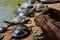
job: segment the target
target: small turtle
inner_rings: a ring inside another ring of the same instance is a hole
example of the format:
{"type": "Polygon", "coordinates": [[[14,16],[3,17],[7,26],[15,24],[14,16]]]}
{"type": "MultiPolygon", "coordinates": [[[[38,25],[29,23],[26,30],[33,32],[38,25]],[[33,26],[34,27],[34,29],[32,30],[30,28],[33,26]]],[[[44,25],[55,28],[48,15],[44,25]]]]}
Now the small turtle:
{"type": "Polygon", "coordinates": [[[15,10],[14,14],[15,13],[17,17],[18,15],[21,16],[27,16],[28,17],[32,15],[33,13],[33,9],[29,9],[32,7],[27,7],[29,8],[17,8],[19,9],[15,10]]]}
{"type": "Polygon", "coordinates": [[[30,30],[26,25],[22,24],[18,24],[20,25],[16,25],[16,26],[11,34],[11,39],[14,38],[20,38],[20,39],[28,37],[29,35],[32,31],[31,27],[30,30]]]}
{"type": "Polygon", "coordinates": [[[38,2],[37,0],[34,5],[34,8],[36,12],[39,12],[43,10],[44,8],[43,4],[38,2]]]}

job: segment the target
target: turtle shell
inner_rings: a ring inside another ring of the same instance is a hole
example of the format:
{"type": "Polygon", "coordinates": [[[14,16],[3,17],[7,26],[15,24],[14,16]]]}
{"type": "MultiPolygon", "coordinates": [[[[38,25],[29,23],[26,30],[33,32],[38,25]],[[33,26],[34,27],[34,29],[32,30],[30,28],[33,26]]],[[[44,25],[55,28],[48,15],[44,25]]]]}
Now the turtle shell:
{"type": "Polygon", "coordinates": [[[17,24],[13,31],[11,35],[11,38],[22,38],[26,37],[30,34],[30,30],[29,29],[26,25],[22,24],[19,24],[18,26],[17,24]]]}

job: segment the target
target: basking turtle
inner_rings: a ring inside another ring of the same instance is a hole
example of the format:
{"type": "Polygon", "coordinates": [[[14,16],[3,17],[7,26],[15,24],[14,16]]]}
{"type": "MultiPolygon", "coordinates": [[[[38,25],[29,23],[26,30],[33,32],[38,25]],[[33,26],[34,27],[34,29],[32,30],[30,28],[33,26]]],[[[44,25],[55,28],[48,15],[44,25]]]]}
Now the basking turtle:
{"type": "Polygon", "coordinates": [[[60,0],[39,0],[44,3],[48,3],[59,2],[60,0]]]}
{"type": "Polygon", "coordinates": [[[29,8],[19,8],[14,12],[18,17],[18,15],[21,16],[27,16],[28,17],[32,15],[33,13],[33,9],[29,9],[32,7],[27,7],[29,8]]]}
{"type": "Polygon", "coordinates": [[[4,20],[4,22],[10,24],[6,26],[8,27],[19,24],[25,24],[29,22],[27,21],[31,21],[27,18],[29,17],[23,16],[16,16],[12,21],[8,21],[4,20]]]}
{"type": "Polygon", "coordinates": [[[14,13],[14,14],[18,15],[22,13],[24,17],[25,16],[31,16],[29,15],[33,14],[33,9],[34,11],[33,6],[31,3],[27,2],[22,4],[20,5],[21,4],[17,4],[21,6],[15,10],[14,13]]]}
{"type": "Polygon", "coordinates": [[[43,10],[44,8],[43,4],[38,2],[37,0],[34,5],[34,7],[35,11],[39,12],[43,10]]]}
{"type": "Polygon", "coordinates": [[[32,30],[31,28],[29,29],[26,25],[22,24],[18,24],[20,25],[16,25],[16,26],[11,34],[11,39],[14,38],[20,38],[20,39],[28,37],[32,30]]]}

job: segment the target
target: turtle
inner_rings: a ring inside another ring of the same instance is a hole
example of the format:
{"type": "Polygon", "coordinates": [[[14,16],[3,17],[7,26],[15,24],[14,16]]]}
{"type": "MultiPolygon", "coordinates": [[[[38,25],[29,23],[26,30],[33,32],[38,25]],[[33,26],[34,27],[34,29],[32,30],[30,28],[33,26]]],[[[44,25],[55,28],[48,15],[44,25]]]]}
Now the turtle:
{"type": "Polygon", "coordinates": [[[28,37],[32,31],[32,29],[31,28],[26,26],[27,25],[21,24],[17,24],[19,25],[16,25],[10,36],[11,39],[15,38],[19,38],[22,39],[28,37]]]}

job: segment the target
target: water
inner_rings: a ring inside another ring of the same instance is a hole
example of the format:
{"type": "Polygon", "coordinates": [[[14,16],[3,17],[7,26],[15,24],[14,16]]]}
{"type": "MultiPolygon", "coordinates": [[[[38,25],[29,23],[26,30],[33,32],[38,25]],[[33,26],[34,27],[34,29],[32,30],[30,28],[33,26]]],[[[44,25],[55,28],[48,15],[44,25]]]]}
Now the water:
{"type": "Polygon", "coordinates": [[[5,25],[6,24],[2,21],[5,20],[12,20],[13,15],[14,17],[13,11],[10,6],[0,6],[0,27],[4,27],[5,25]]]}

